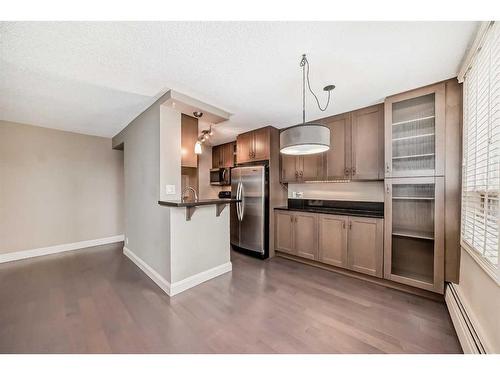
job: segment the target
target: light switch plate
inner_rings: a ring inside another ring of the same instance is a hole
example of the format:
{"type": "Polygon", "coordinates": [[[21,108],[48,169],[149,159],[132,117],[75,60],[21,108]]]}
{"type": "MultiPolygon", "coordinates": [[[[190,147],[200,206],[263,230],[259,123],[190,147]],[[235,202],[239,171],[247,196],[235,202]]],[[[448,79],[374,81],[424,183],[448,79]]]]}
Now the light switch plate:
{"type": "Polygon", "coordinates": [[[175,185],[166,185],[166,194],[168,195],[172,195],[176,194],[176,190],[175,185]]]}

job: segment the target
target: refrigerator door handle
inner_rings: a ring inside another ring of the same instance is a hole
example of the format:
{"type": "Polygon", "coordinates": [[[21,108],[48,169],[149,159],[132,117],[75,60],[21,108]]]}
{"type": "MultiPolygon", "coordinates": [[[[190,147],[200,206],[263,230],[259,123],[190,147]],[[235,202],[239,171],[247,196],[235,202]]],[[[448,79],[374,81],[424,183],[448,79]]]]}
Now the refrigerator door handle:
{"type": "MultiPolygon", "coordinates": [[[[241,215],[240,211],[241,203],[239,202],[236,203],[237,217],[240,222],[241,220],[241,215]]],[[[241,182],[238,182],[237,192],[236,195],[236,199],[239,200],[241,199],[240,193],[241,191],[241,182]]]]}
{"type": "Polygon", "coordinates": [[[239,221],[242,221],[244,217],[245,205],[244,195],[244,191],[243,184],[241,184],[240,194],[241,204],[241,220],[239,221]]]}

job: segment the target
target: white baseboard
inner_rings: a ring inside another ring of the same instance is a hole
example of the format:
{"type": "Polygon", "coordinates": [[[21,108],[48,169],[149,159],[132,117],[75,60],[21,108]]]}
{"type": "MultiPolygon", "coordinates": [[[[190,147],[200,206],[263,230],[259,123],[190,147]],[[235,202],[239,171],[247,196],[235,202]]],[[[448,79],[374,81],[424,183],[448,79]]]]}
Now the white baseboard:
{"type": "Polygon", "coordinates": [[[225,273],[232,271],[232,264],[230,261],[226,263],[197,274],[189,277],[177,282],[173,283],[170,288],[171,296],[175,295],[202,283],[225,273]]]}
{"type": "Polygon", "coordinates": [[[168,295],[171,295],[170,289],[171,289],[170,283],[166,280],[156,271],[152,268],[140,258],[136,255],[129,249],[126,247],[124,247],[123,250],[124,255],[126,256],[134,263],[168,295]]]}
{"type": "Polygon", "coordinates": [[[123,248],[123,253],[143,271],[154,282],[168,295],[172,297],[173,296],[213,278],[228,272],[232,271],[232,263],[229,262],[192,276],[172,284],[166,280],[156,271],[126,247],[123,248]]]}
{"type": "Polygon", "coordinates": [[[58,253],[76,250],[95,246],[119,242],[124,241],[124,234],[115,236],[91,240],[77,242],[46,247],[12,252],[3,254],[0,254],[0,263],[9,262],[23,259],[36,257],[58,253]]]}
{"type": "Polygon", "coordinates": [[[451,318],[460,343],[465,354],[480,354],[487,353],[484,342],[478,334],[478,333],[471,318],[467,312],[467,307],[461,297],[456,285],[449,283],[446,288],[445,295],[445,301],[451,318]]]}

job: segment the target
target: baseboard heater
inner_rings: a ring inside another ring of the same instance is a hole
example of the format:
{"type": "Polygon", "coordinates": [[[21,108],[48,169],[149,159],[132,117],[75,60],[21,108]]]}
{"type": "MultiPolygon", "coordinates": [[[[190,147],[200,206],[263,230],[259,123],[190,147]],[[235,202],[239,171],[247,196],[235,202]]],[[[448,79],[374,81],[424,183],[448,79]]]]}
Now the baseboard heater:
{"type": "Polygon", "coordinates": [[[456,287],[453,283],[447,283],[445,299],[451,318],[464,353],[469,354],[486,354],[487,352],[484,347],[471,319],[461,299],[456,287]]]}

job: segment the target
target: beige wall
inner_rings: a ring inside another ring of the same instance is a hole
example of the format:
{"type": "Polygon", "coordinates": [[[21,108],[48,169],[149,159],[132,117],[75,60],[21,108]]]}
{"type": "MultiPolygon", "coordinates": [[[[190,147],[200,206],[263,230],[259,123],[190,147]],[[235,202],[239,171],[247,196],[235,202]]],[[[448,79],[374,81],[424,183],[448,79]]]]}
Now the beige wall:
{"type": "Polygon", "coordinates": [[[456,288],[461,300],[465,307],[488,353],[495,353],[500,354],[500,287],[477,263],[466,250],[462,249],[461,253],[460,270],[460,281],[456,288]]]}
{"type": "Polygon", "coordinates": [[[85,135],[26,125],[0,121],[0,253],[4,253],[109,237],[123,234],[123,152],[111,149],[111,139],[85,135]]]}

